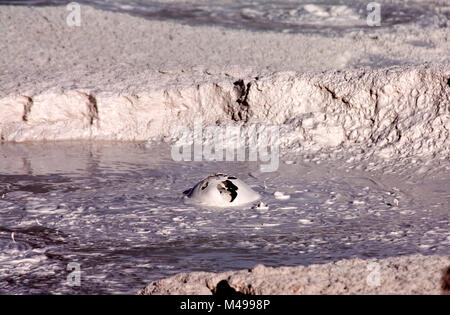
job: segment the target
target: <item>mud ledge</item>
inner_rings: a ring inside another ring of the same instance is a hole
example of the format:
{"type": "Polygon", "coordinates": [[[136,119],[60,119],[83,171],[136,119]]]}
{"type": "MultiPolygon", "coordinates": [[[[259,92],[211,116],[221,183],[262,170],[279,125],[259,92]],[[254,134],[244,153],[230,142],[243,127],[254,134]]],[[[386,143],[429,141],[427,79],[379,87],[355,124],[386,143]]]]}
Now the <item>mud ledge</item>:
{"type": "Polygon", "coordinates": [[[275,268],[258,265],[252,269],[217,273],[201,272],[181,273],[169,278],[153,282],[137,293],[143,295],[159,295],[163,294],[174,295],[208,295],[212,294],[225,295],[240,295],[244,294],[257,295],[327,294],[450,294],[450,256],[432,256],[412,255],[382,259],[350,259],[324,264],[316,264],[308,266],[284,267],[275,268]]]}

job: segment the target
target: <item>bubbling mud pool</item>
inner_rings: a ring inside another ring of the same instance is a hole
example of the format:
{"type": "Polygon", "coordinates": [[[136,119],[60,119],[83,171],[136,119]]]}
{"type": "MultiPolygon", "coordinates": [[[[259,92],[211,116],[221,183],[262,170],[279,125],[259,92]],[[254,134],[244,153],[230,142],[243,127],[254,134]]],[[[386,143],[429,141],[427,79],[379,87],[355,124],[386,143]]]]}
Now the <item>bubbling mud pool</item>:
{"type": "Polygon", "coordinates": [[[353,165],[340,161],[281,160],[277,172],[261,173],[256,162],[176,162],[171,159],[169,144],[149,145],[140,143],[90,142],[61,142],[57,143],[0,144],[0,293],[21,294],[52,293],[88,294],[134,293],[152,281],[181,272],[196,271],[219,271],[248,268],[260,263],[268,266],[299,265],[329,262],[351,257],[378,258],[416,253],[429,254],[450,254],[450,238],[449,219],[450,199],[448,166],[440,166],[441,171],[431,168],[417,176],[365,170],[361,164],[353,165]],[[183,202],[183,192],[203,178],[218,172],[236,175],[262,196],[261,201],[268,207],[257,207],[212,209],[183,202]],[[73,265],[79,266],[80,282],[73,282],[73,265]]]}
{"type": "MultiPolygon", "coordinates": [[[[371,30],[367,22],[367,17],[373,10],[368,1],[354,0],[338,1],[316,0],[286,0],[282,1],[264,0],[189,0],[185,1],[149,0],[138,0],[134,1],[122,0],[111,1],[107,0],[79,0],[77,3],[91,5],[100,9],[126,13],[150,19],[173,21],[190,25],[213,25],[231,28],[289,33],[305,33],[329,35],[334,35],[350,31],[371,30]]],[[[395,1],[389,0],[379,0],[375,2],[380,6],[380,18],[383,22],[379,27],[387,28],[399,24],[418,24],[423,26],[435,24],[441,27],[446,27],[446,20],[450,14],[448,5],[438,0],[395,1]]],[[[18,1],[0,0],[0,4],[46,6],[67,5],[71,0],[24,0],[18,1]]]]}

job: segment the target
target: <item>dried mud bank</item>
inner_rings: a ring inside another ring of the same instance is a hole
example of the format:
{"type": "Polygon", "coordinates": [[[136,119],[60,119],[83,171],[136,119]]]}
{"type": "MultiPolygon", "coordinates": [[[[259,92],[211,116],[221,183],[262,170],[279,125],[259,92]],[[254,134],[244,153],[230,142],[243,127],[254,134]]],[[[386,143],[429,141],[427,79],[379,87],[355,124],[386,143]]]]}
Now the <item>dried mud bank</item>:
{"type": "Polygon", "coordinates": [[[176,126],[188,126],[192,128],[195,119],[201,117],[204,126],[263,124],[280,126],[282,148],[299,149],[311,151],[337,147],[344,148],[357,146],[360,151],[366,154],[374,154],[383,158],[418,155],[448,156],[450,149],[449,133],[450,127],[450,68],[447,64],[397,67],[377,70],[348,70],[313,73],[280,72],[233,77],[226,73],[211,75],[200,72],[194,73],[170,74],[172,81],[183,82],[159,89],[151,86],[141,86],[136,94],[92,93],[80,90],[68,90],[60,93],[44,92],[37,95],[10,95],[0,99],[0,134],[2,141],[68,140],[77,139],[110,140],[157,140],[170,141],[176,126]]]}
{"type": "Polygon", "coordinates": [[[349,259],[331,263],[305,266],[271,268],[260,265],[256,266],[252,269],[217,273],[199,272],[181,273],[169,278],[153,282],[137,293],[147,295],[168,294],[200,294],[204,295],[217,294],[248,294],[252,295],[279,294],[287,295],[300,294],[449,294],[448,274],[450,265],[450,257],[436,255],[432,256],[412,255],[410,256],[397,257],[375,260],[349,259]]]}
{"type": "MultiPolygon", "coordinates": [[[[0,44],[0,142],[71,140],[175,141],[172,133],[177,126],[194,126],[195,119],[201,117],[204,126],[250,125],[255,124],[276,125],[280,127],[280,152],[300,157],[313,156],[312,161],[343,158],[353,166],[364,160],[366,165],[376,158],[373,169],[386,162],[396,174],[410,169],[401,167],[415,160],[419,174],[441,173],[449,170],[448,159],[450,152],[450,74],[448,28],[436,26],[398,25],[388,29],[373,30],[370,34],[351,32],[338,37],[298,34],[258,33],[214,27],[193,27],[169,22],[153,21],[114,12],[106,12],[83,6],[81,28],[71,28],[66,25],[66,7],[40,7],[0,6],[0,29],[4,30],[0,44]]],[[[218,274],[202,272],[182,274],[152,283],[139,294],[217,294],[217,284],[223,280],[236,291],[248,294],[341,294],[352,293],[441,294],[443,271],[450,266],[449,257],[415,255],[375,260],[350,259],[322,265],[271,268],[260,265],[251,270],[233,271],[218,274]],[[380,285],[368,285],[369,262],[379,262],[380,285]]]]}

